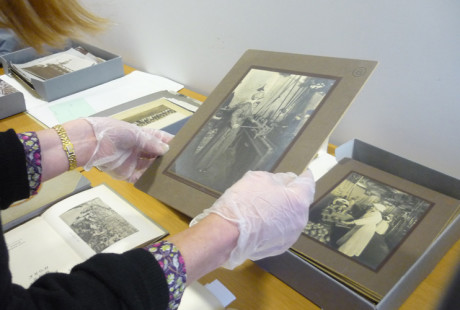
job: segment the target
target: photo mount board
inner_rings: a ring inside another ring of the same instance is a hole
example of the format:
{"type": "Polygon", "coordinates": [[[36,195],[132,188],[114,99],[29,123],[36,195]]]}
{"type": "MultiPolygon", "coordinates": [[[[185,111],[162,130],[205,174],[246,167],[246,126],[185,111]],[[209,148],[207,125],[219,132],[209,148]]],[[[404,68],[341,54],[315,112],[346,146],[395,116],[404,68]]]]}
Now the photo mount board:
{"type": "Polygon", "coordinates": [[[318,152],[348,108],[377,65],[376,61],[315,56],[248,49],[170,143],[170,149],[166,155],[156,159],[135,185],[139,189],[187,215],[193,217],[212,204],[228,187],[248,170],[264,170],[274,172],[288,172],[301,173],[318,152]],[[246,107],[246,118],[239,116],[239,121],[234,121],[237,109],[244,110],[242,106],[246,107]],[[238,133],[231,132],[227,127],[240,129],[238,133]],[[207,148],[215,150],[199,154],[207,148]],[[217,136],[227,129],[226,135],[217,136]],[[286,131],[291,135],[286,140],[286,131]],[[227,145],[220,144],[225,140],[227,145]]]}
{"type": "Polygon", "coordinates": [[[292,248],[297,254],[340,281],[345,283],[376,303],[380,301],[425,251],[457,216],[460,209],[460,201],[456,199],[350,158],[344,158],[327,173],[318,180],[315,195],[315,200],[310,207],[309,224],[292,248]],[[357,224],[343,225],[351,221],[357,224]]]}

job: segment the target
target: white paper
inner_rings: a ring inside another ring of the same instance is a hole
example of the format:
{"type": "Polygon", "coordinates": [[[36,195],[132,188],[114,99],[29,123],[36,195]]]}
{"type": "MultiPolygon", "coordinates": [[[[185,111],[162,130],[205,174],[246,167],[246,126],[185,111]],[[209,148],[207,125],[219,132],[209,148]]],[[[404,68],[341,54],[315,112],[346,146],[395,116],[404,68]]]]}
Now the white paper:
{"type": "Polygon", "coordinates": [[[28,113],[47,126],[51,127],[57,124],[82,117],[86,117],[99,112],[141,97],[163,90],[177,91],[183,88],[183,85],[162,77],[139,71],[134,71],[129,74],[117,79],[71,95],[49,102],[37,98],[35,94],[21,84],[15,79],[6,75],[1,76],[5,81],[23,93],[28,113]]]}
{"type": "Polygon", "coordinates": [[[314,180],[317,181],[331,169],[337,164],[337,160],[334,156],[324,152],[320,152],[318,156],[310,163],[308,167],[311,171],[313,175],[314,180]]]}
{"type": "Polygon", "coordinates": [[[78,255],[42,218],[36,218],[26,223],[27,225],[12,230],[5,234],[5,238],[8,249],[10,269],[12,272],[12,278],[13,282],[21,285],[27,287],[42,275],[52,272],[62,272],[67,273],[75,265],[81,262],[84,259],[78,255]],[[46,248],[46,255],[33,255],[33,253],[38,253],[42,252],[46,248]]]}
{"type": "Polygon", "coordinates": [[[217,279],[212,282],[205,285],[205,286],[210,292],[214,294],[223,306],[226,307],[237,298],[220,282],[217,279]]]}
{"type": "Polygon", "coordinates": [[[186,288],[182,297],[178,310],[224,310],[224,307],[215,295],[204,286],[197,282],[194,282],[186,288]]]}

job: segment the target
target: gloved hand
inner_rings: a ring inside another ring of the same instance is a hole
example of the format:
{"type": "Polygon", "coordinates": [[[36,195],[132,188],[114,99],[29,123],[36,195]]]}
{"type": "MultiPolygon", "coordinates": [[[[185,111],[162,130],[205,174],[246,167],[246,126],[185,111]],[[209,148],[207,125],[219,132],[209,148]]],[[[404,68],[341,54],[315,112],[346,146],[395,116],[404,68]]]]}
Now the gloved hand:
{"type": "Polygon", "coordinates": [[[133,124],[107,117],[92,117],[84,119],[91,124],[96,138],[97,144],[93,154],[84,167],[87,170],[96,167],[110,174],[113,178],[136,182],[142,174],[153,161],[157,157],[165,154],[170,149],[168,144],[173,137],[173,135],[158,129],[146,128],[139,127],[133,124]]]}
{"type": "Polygon", "coordinates": [[[286,251],[298,238],[307,223],[309,207],[314,198],[315,184],[311,171],[307,170],[298,177],[293,173],[272,173],[260,171],[249,171],[237,182],[223,193],[213,206],[194,218],[190,224],[192,226],[211,213],[215,213],[232,222],[237,224],[240,232],[237,245],[232,251],[229,260],[222,266],[231,270],[248,259],[256,260],[271,256],[278,255],[286,251]]]}

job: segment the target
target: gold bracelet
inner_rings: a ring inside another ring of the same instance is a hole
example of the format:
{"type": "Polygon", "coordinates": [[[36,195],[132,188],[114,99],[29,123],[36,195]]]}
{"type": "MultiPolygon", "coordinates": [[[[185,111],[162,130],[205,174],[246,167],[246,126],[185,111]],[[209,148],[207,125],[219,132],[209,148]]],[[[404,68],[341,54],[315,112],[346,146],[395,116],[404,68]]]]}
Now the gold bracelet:
{"type": "Polygon", "coordinates": [[[69,170],[73,170],[73,169],[77,168],[77,163],[76,156],[73,144],[71,142],[64,128],[60,125],[57,125],[52,127],[57,133],[62,143],[63,150],[64,150],[67,156],[69,163],[69,170]]]}

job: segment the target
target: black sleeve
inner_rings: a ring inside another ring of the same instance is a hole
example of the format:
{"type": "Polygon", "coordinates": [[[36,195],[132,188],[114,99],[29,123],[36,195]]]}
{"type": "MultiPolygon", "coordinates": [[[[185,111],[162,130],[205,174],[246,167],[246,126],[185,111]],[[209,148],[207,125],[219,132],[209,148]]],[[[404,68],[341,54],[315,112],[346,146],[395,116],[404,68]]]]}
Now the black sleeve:
{"type": "Polygon", "coordinates": [[[12,202],[19,200],[24,199],[29,197],[29,187],[26,166],[26,160],[22,143],[18,139],[14,130],[11,129],[6,132],[0,133],[0,169],[1,173],[0,182],[0,208],[3,209],[7,208],[12,202]]]}
{"type": "MultiPolygon", "coordinates": [[[[136,249],[120,255],[116,254],[97,254],[87,261],[75,267],[69,275],[56,273],[43,276],[27,289],[11,283],[9,289],[1,288],[0,297],[2,308],[6,310],[15,309],[44,309],[48,310],[59,309],[96,309],[101,310],[108,309],[113,310],[117,309],[144,310],[149,309],[154,310],[167,308],[169,297],[168,289],[163,271],[151,254],[142,249],[136,249]]],[[[4,277],[3,269],[0,276],[4,277]]]]}
{"type": "MultiPolygon", "coordinates": [[[[47,274],[35,282],[27,289],[13,283],[8,261],[8,252],[3,233],[0,230],[0,309],[4,310],[21,309],[96,309],[100,310],[109,309],[130,309],[135,310],[154,309],[166,309],[169,299],[168,286],[162,269],[150,253],[142,249],[137,249],[121,254],[98,254],[81,264],[75,266],[70,274],[47,274]]],[[[29,187],[26,168],[26,161],[23,146],[12,129],[0,134],[0,208],[7,208],[12,202],[29,197],[29,187]]]]}

